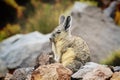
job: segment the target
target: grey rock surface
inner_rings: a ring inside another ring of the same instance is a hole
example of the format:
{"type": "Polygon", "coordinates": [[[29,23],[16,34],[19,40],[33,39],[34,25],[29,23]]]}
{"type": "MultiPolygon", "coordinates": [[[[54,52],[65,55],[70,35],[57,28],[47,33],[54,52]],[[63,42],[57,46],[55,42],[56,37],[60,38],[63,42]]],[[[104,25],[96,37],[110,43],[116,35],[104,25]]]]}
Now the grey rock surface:
{"type": "Polygon", "coordinates": [[[11,68],[22,67],[34,66],[35,64],[36,59],[37,57],[43,49],[42,48],[44,44],[46,45],[47,45],[49,44],[45,44],[45,43],[49,41],[49,38],[50,34],[46,35],[44,35],[38,32],[34,32],[24,35],[16,35],[7,39],[0,43],[0,59],[2,59],[5,63],[7,66],[7,67],[11,69],[11,68]]]}
{"type": "Polygon", "coordinates": [[[119,4],[119,1],[113,1],[109,6],[108,8],[104,9],[104,11],[103,11],[106,16],[111,16],[112,13],[115,12],[116,6],[118,2],[119,4]]]}
{"type": "Polygon", "coordinates": [[[20,68],[15,70],[12,77],[11,76],[10,80],[31,80],[31,76],[32,72],[34,69],[35,68],[29,67],[27,68],[20,68]]]}
{"type": "Polygon", "coordinates": [[[82,66],[77,72],[72,75],[72,79],[73,78],[79,79],[84,77],[83,76],[87,74],[89,72],[94,71],[92,70],[96,68],[101,65],[99,65],[99,64],[91,62],[89,62],[84,65],[86,66],[82,66]]]}
{"type": "Polygon", "coordinates": [[[109,67],[105,65],[98,64],[93,62],[89,62],[84,65],[86,66],[81,67],[77,72],[72,75],[73,78],[81,80],[81,79],[84,80],[105,80],[111,77],[113,73],[109,67]]]}
{"type": "Polygon", "coordinates": [[[8,71],[4,61],[0,59],[0,78],[5,76],[8,71]]]}
{"type": "Polygon", "coordinates": [[[74,6],[71,12],[72,17],[73,17],[72,30],[73,31],[71,31],[73,35],[76,35],[81,37],[87,42],[89,47],[91,51],[91,57],[92,61],[99,62],[104,59],[114,51],[120,49],[120,27],[116,26],[111,18],[108,17],[103,14],[103,13],[99,8],[90,6],[84,6],[83,8],[80,6],[82,5],[77,2],[74,6]]]}

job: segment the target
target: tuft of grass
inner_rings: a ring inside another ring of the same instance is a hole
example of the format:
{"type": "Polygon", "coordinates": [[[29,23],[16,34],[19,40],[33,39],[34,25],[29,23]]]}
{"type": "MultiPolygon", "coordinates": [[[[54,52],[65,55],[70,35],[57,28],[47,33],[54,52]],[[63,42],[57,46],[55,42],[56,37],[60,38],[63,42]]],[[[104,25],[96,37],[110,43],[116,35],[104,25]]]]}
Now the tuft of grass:
{"type": "Polygon", "coordinates": [[[111,54],[113,55],[107,56],[109,57],[104,60],[100,62],[103,64],[105,64],[115,66],[120,66],[120,50],[116,51],[115,51],[111,54]]]}
{"type": "Polygon", "coordinates": [[[2,28],[4,29],[0,31],[0,41],[1,41],[6,38],[11,36],[12,35],[19,33],[20,33],[20,29],[21,31],[19,24],[13,24],[15,25],[10,24],[7,24],[6,27],[2,28]]]}
{"type": "Polygon", "coordinates": [[[89,5],[93,6],[97,6],[98,5],[97,1],[93,0],[80,0],[80,2],[87,3],[89,5]]]}

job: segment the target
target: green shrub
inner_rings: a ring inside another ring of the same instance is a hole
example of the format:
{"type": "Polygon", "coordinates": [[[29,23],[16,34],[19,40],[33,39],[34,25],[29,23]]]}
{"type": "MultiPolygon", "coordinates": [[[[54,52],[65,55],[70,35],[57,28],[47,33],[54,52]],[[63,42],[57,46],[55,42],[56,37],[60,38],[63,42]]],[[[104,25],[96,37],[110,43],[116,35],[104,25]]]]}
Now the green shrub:
{"type": "Polygon", "coordinates": [[[112,55],[108,56],[108,58],[104,59],[106,60],[101,61],[101,63],[114,66],[120,66],[120,50],[113,52],[112,55]]]}
{"type": "Polygon", "coordinates": [[[97,6],[98,2],[97,4],[97,1],[93,0],[80,0],[80,2],[83,2],[88,4],[89,5],[93,6],[97,6]]]}
{"type": "Polygon", "coordinates": [[[7,24],[6,27],[2,28],[4,29],[0,31],[0,41],[1,41],[6,38],[12,35],[19,33],[20,31],[21,30],[19,25],[18,24],[10,25],[12,24],[7,24]]]}

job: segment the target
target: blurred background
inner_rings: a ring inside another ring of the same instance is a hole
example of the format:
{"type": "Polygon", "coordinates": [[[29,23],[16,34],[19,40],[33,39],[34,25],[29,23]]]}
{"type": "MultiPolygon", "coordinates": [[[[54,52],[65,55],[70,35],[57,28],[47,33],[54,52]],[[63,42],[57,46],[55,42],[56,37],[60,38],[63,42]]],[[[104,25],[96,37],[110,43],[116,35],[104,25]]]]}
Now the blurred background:
{"type": "MultiPolygon", "coordinates": [[[[1,41],[6,38],[18,33],[24,33],[22,34],[28,33],[34,31],[39,31],[44,34],[51,32],[57,25],[60,14],[64,14],[65,12],[69,11],[69,10],[73,5],[75,1],[78,1],[86,3],[93,6],[96,6],[102,9],[103,10],[109,7],[109,6],[114,0],[1,0],[0,3],[0,41],[1,41]]],[[[120,25],[120,3],[119,3],[115,5],[115,7],[111,13],[108,14],[110,14],[109,16],[114,20],[117,25],[120,25]]]]}
{"type": "MultiPolygon", "coordinates": [[[[120,0],[0,0],[0,73],[6,73],[5,72],[6,70],[11,72],[15,69],[21,67],[26,67],[35,66],[36,59],[40,53],[49,53],[51,50],[48,44],[49,44],[49,37],[51,32],[56,28],[58,24],[59,16],[62,14],[66,15],[70,15],[73,17],[72,32],[73,35],[81,36],[88,44],[91,51],[92,61],[115,66],[120,66],[120,0]],[[36,31],[38,32],[33,32],[36,31]]],[[[5,75],[1,74],[0,75],[0,77],[5,75]]]]}

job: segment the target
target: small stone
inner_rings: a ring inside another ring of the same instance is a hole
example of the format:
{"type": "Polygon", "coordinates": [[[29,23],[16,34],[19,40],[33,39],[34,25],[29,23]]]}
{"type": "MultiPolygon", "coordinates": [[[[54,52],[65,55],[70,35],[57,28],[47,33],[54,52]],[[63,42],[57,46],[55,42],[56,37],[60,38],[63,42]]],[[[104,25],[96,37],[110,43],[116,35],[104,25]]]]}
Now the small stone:
{"type": "Polygon", "coordinates": [[[94,71],[89,72],[85,75],[83,76],[83,80],[105,80],[109,79],[112,75],[113,73],[110,68],[107,68],[109,67],[102,65],[100,65],[94,69],[92,70],[94,71]]]}
{"type": "Polygon", "coordinates": [[[83,66],[75,73],[72,75],[72,78],[80,80],[78,79],[82,80],[80,79],[85,80],[105,80],[111,77],[113,73],[110,68],[105,65],[98,64],[93,62],[89,62],[87,63],[83,66]]]}
{"type": "Polygon", "coordinates": [[[113,77],[109,80],[120,80],[120,72],[115,72],[112,76],[113,77]]]}
{"type": "Polygon", "coordinates": [[[14,72],[12,77],[9,79],[14,80],[31,80],[31,74],[33,70],[33,68],[29,67],[31,68],[21,68],[14,71],[16,72],[14,72]]]}
{"type": "Polygon", "coordinates": [[[36,62],[35,68],[36,68],[42,65],[47,65],[55,62],[53,58],[53,53],[52,52],[46,53],[47,52],[43,52],[37,57],[36,62]]]}
{"type": "Polygon", "coordinates": [[[11,79],[13,75],[9,73],[7,73],[4,79],[5,80],[10,80],[11,79]]]}
{"type": "Polygon", "coordinates": [[[72,80],[70,79],[71,77],[72,71],[67,68],[63,67],[64,66],[59,63],[55,63],[53,64],[47,65],[43,65],[39,67],[34,71],[33,71],[31,79],[34,80],[72,80]]]}
{"type": "Polygon", "coordinates": [[[85,65],[80,68],[77,72],[72,75],[72,78],[77,78],[75,79],[83,78],[83,76],[89,72],[90,72],[98,66],[99,66],[99,64],[92,62],[87,62],[85,65]]]}
{"type": "Polygon", "coordinates": [[[115,72],[119,72],[120,70],[120,66],[115,66],[117,67],[113,67],[113,71],[115,72]]]}

